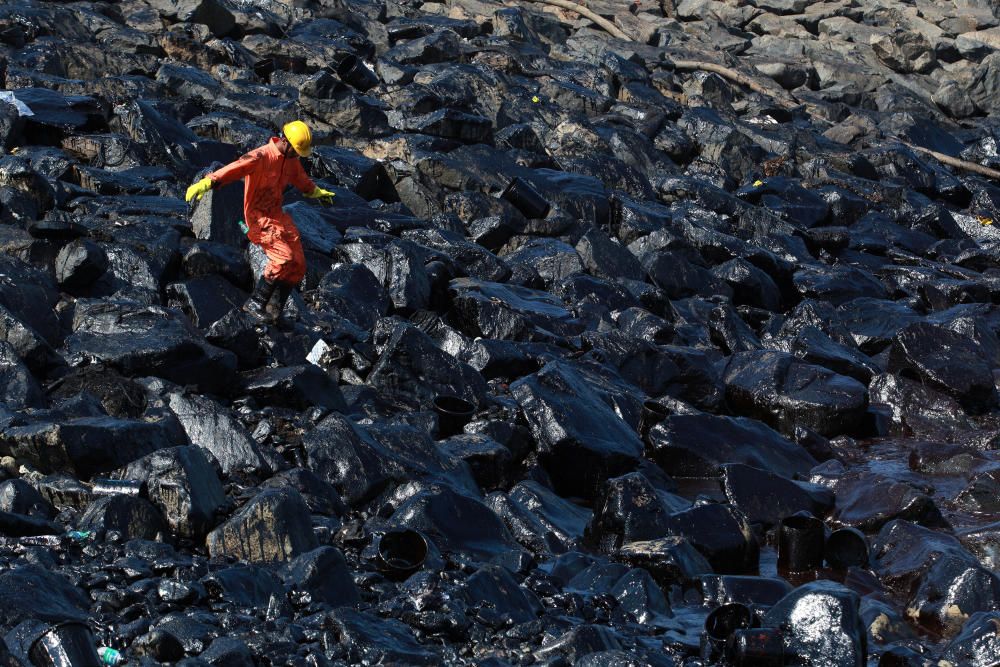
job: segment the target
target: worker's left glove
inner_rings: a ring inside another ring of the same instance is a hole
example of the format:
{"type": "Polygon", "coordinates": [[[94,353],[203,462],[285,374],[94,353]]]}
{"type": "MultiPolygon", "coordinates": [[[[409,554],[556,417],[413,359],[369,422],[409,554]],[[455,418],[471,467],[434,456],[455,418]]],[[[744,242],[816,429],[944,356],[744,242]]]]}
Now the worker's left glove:
{"type": "Polygon", "coordinates": [[[316,186],[314,190],[304,195],[305,197],[313,199],[318,199],[320,203],[327,206],[332,204],[335,193],[316,186]]]}

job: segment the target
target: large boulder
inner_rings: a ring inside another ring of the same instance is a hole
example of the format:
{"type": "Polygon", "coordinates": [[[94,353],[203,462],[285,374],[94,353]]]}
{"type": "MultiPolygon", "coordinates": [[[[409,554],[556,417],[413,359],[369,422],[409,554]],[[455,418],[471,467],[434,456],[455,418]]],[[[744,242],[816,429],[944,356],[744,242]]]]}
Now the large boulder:
{"type": "Polygon", "coordinates": [[[959,633],[967,619],[976,612],[996,610],[1000,601],[1000,578],[993,572],[983,567],[977,558],[967,551],[955,537],[925,528],[904,520],[895,520],[882,529],[873,545],[874,570],[887,588],[904,596],[907,601],[907,615],[922,623],[935,628],[946,637],[952,637],[959,633]]]}
{"type": "Polygon", "coordinates": [[[311,525],[308,506],[297,491],[290,489],[266,489],[258,494],[231,518],[209,534],[207,538],[207,548],[212,557],[232,556],[241,561],[266,563],[291,560],[319,546],[311,525]]]}
{"type": "Polygon", "coordinates": [[[802,510],[823,518],[833,507],[836,497],[832,491],[820,485],[788,479],[770,472],[742,464],[734,463],[721,466],[721,486],[728,500],[752,523],[760,523],[768,526],[775,525],[785,518],[802,510]]]}
{"type": "Polygon", "coordinates": [[[538,452],[560,494],[592,497],[603,480],[634,470],[643,454],[643,445],[637,434],[570,364],[550,361],[541,371],[512,383],[510,392],[518,402],[538,443],[538,452]]]}
{"type": "Polygon", "coordinates": [[[19,458],[29,462],[42,472],[72,471],[83,479],[120,468],[150,453],[176,444],[174,429],[167,421],[144,421],[119,419],[106,417],[85,417],[56,422],[42,422],[21,426],[11,426],[0,432],[0,448],[19,458]]]}
{"type": "Polygon", "coordinates": [[[997,632],[997,628],[1000,623],[1000,613],[994,611],[990,612],[976,612],[965,622],[960,633],[945,647],[942,656],[942,663],[946,661],[953,665],[968,665],[975,667],[997,664],[1000,660],[1000,636],[997,632]]]}
{"type": "Polygon", "coordinates": [[[330,613],[329,619],[342,645],[346,648],[349,661],[354,663],[424,665],[432,665],[441,664],[441,656],[433,650],[418,643],[409,627],[397,620],[384,619],[367,612],[361,612],[346,608],[341,608],[330,613]]]}
{"type": "Polygon", "coordinates": [[[181,537],[197,540],[203,537],[215,524],[216,515],[222,510],[226,502],[225,493],[219,478],[200,447],[191,445],[160,450],[130,464],[124,471],[124,478],[146,482],[149,499],[159,507],[172,531],[181,537]]]}
{"type": "Polygon", "coordinates": [[[530,340],[541,331],[570,335],[580,333],[582,328],[559,299],[545,292],[514,285],[463,278],[451,280],[450,287],[454,309],[463,332],[470,336],[508,340],[530,340]]]}
{"type": "Polygon", "coordinates": [[[798,587],[775,604],[764,616],[763,623],[764,627],[783,627],[786,651],[805,664],[835,667],[864,667],[867,663],[867,634],[860,612],[860,601],[858,595],[841,584],[828,581],[815,581],[798,587]]]}
{"type": "Polygon", "coordinates": [[[853,432],[861,428],[867,409],[867,387],[854,379],[841,375],[822,367],[806,363],[787,353],[774,351],[736,353],[732,356],[724,374],[727,401],[736,411],[759,419],[789,434],[798,426],[808,427],[823,435],[830,436],[853,432]]]}
{"type": "Polygon", "coordinates": [[[469,557],[486,562],[521,550],[501,520],[481,501],[470,496],[442,487],[418,492],[402,502],[389,519],[390,525],[417,531],[433,540],[435,546],[458,557],[469,557]]]}
{"type": "Polygon", "coordinates": [[[127,376],[156,376],[184,385],[196,385],[205,390],[223,390],[231,385],[237,359],[232,353],[209,345],[184,317],[169,309],[119,301],[91,301],[78,303],[73,320],[73,332],[65,342],[71,363],[81,363],[86,359],[99,361],[115,368],[127,376]]]}
{"type": "Polygon", "coordinates": [[[412,407],[429,406],[436,395],[443,394],[459,396],[482,407],[486,400],[486,382],[478,371],[456,359],[439,348],[430,337],[418,328],[398,320],[387,319],[380,322],[375,334],[382,350],[367,379],[369,384],[381,390],[387,397],[412,407]]]}
{"type": "Polygon", "coordinates": [[[888,367],[890,372],[918,378],[932,387],[957,399],[966,410],[975,413],[987,411],[997,405],[998,397],[992,374],[993,364],[985,354],[982,347],[970,341],[968,337],[944,327],[925,323],[914,323],[906,327],[895,336],[890,350],[888,367]]]}
{"type": "Polygon", "coordinates": [[[702,414],[676,414],[668,417],[650,431],[649,441],[653,458],[668,474],[680,477],[704,477],[717,475],[719,465],[727,463],[741,463],[789,478],[806,474],[817,462],[804,448],[782,436],[766,425],[753,419],[702,414]]]}
{"type": "Polygon", "coordinates": [[[415,480],[440,481],[468,491],[479,492],[470,470],[464,461],[449,458],[438,448],[427,433],[411,426],[400,424],[380,424],[367,427],[356,424],[338,414],[334,413],[322,420],[316,427],[305,434],[302,441],[307,455],[308,466],[319,478],[331,484],[350,506],[366,502],[393,485],[415,480]]]}
{"type": "Polygon", "coordinates": [[[87,508],[80,520],[79,525],[81,529],[103,534],[107,531],[116,531],[126,540],[137,539],[154,540],[159,533],[167,533],[168,527],[163,516],[157,507],[147,500],[141,497],[120,494],[98,498],[87,508]]]}
{"type": "Polygon", "coordinates": [[[837,496],[836,516],[839,522],[864,530],[875,531],[894,519],[904,519],[932,527],[942,527],[947,525],[937,505],[924,489],[908,480],[872,472],[848,473],[836,480],[833,487],[837,496]]]}
{"type": "Polygon", "coordinates": [[[273,463],[274,456],[256,442],[228,408],[205,396],[175,392],[167,395],[167,403],[187,434],[191,443],[208,451],[218,463],[225,474],[269,471],[276,467],[273,463]]]}
{"type": "Polygon", "coordinates": [[[665,537],[669,534],[669,517],[672,512],[686,508],[688,503],[681,498],[656,488],[642,473],[635,472],[609,480],[602,488],[596,503],[593,517],[587,526],[585,535],[590,542],[598,546],[603,551],[610,553],[617,551],[625,543],[642,541],[665,537]]]}

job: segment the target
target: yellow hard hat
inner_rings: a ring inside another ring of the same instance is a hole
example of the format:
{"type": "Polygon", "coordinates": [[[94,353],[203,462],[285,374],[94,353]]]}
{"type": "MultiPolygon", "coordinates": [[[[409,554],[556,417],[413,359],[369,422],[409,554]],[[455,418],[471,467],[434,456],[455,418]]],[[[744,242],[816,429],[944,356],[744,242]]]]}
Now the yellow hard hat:
{"type": "Polygon", "coordinates": [[[312,150],[311,145],[311,133],[307,125],[303,121],[297,120],[288,123],[283,126],[282,131],[284,136],[289,142],[299,156],[304,157],[310,156],[312,150]]]}

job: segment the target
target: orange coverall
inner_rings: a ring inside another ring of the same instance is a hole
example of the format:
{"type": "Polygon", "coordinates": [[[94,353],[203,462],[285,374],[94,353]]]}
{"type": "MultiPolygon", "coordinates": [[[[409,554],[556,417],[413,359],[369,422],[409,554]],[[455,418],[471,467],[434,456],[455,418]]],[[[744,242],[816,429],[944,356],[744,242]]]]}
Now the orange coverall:
{"type": "Polygon", "coordinates": [[[289,183],[305,194],[312,191],[317,187],[305,172],[297,156],[285,157],[276,146],[279,139],[274,137],[266,144],[247,153],[237,160],[207,175],[213,182],[213,189],[245,178],[244,218],[248,227],[248,237],[251,242],[260,246],[269,260],[263,276],[271,282],[299,283],[305,275],[306,265],[299,232],[291,218],[282,209],[283,193],[289,183]]]}

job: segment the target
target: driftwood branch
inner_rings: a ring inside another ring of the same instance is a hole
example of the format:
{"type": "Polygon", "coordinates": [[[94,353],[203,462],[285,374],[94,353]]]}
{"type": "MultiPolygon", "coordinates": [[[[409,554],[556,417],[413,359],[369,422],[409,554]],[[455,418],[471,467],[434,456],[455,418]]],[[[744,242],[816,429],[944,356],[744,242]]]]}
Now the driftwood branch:
{"type": "Polygon", "coordinates": [[[1000,181],[1000,171],[972,162],[953,157],[928,149],[905,142],[903,142],[907,147],[918,152],[931,156],[943,164],[956,168],[973,172],[1000,181]]]}
{"type": "Polygon", "coordinates": [[[772,96],[787,108],[798,107],[799,103],[792,98],[782,89],[762,84],[751,77],[728,67],[714,63],[701,61],[673,60],[674,69],[689,71],[698,70],[712,72],[763,95],[772,96]]]}
{"type": "Polygon", "coordinates": [[[627,41],[635,41],[611,22],[594,12],[584,5],[578,4],[569,0],[528,0],[528,1],[546,4],[570,10],[590,20],[602,28],[614,37],[627,41]]]}

